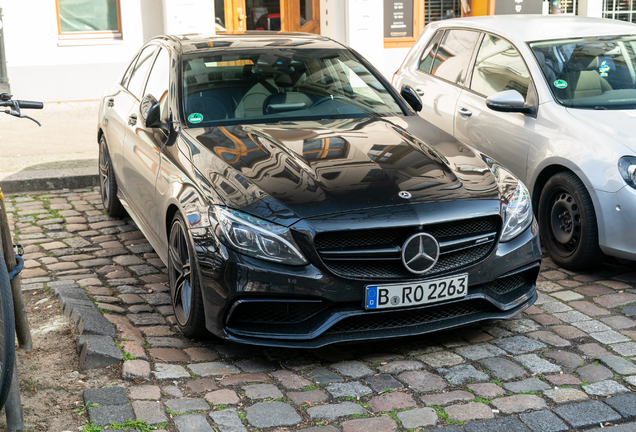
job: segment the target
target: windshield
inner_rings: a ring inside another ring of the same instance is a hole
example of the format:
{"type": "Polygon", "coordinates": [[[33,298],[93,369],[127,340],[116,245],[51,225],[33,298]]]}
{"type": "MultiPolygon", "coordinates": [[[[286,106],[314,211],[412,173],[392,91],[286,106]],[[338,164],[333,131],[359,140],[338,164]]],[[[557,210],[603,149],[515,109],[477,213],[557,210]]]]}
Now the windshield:
{"type": "Polygon", "coordinates": [[[401,108],[383,84],[348,51],[343,49],[297,49],[287,48],[278,48],[226,51],[217,55],[208,53],[184,59],[183,66],[184,111],[187,125],[191,127],[288,121],[369,117],[403,115],[401,108]]]}
{"type": "Polygon", "coordinates": [[[565,106],[576,108],[601,109],[636,109],[636,34],[626,36],[608,36],[536,42],[529,44],[556,99],[565,106]]]}

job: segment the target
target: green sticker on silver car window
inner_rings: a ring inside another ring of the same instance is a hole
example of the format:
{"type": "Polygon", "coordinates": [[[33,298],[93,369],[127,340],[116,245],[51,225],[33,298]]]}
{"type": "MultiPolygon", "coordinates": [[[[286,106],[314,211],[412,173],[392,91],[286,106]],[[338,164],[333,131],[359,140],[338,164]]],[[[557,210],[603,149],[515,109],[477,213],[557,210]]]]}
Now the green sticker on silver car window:
{"type": "Polygon", "coordinates": [[[188,120],[189,122],[194,124],[199,123],[203,120],[203,115],[198,113],[193,113],[188,116],[188,120]]]}
{"type": "Polygon", "coordinates": [[[568,85],[569,84],[565,81],[560,79],[553,82],[554,86],[559,89],[563,89],[567,87],[568,85]]]}

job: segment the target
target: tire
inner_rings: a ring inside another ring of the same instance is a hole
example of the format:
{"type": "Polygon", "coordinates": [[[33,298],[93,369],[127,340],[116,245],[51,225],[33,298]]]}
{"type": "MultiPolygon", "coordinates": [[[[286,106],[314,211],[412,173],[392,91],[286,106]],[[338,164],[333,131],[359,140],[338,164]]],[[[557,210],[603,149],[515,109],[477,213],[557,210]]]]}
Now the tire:
{"type": "Polygon", "coordinates": [[[99,169],[100,193],[104,208],[109,216],[114,217],[119,217],[124,215],[125,211],[117,196],[118,189],[111,160],[109,155],[107,143],[104,136],[102,136],[99,141],[99,169]]]}
{"type": "Polygon", "coordinates": [[[182,215],[178,212],[172,222],[169,237],[169,249],[168,268],[171,300],[177,324],[185,336],[192,338],[201,338],[208,335],[205,323],[205,316],[197,262],[192,241],[189,235],[187,226],[182,215]]]}
{"type": "Polygon", "coordinates": [[[13,301],[10,281],[5,262],[0,247],[0,320],[2,327],[0,335],[0,408],[4,407],[6,401],[10,390],[13,376],[13,370],[15,366],[15,327],[13,301]]]}
{"type": "Polygon", "coordinates": [[[597,221],[592,201],[586,187],[577,176],[569,172],[561,172],[556,174],[547,181],[539,199],[539,225],[542,243],[555,263],[563,268],[571,270],[580,270],[593,268],[601,264],[605,256],[599,246],[597,221]]]}

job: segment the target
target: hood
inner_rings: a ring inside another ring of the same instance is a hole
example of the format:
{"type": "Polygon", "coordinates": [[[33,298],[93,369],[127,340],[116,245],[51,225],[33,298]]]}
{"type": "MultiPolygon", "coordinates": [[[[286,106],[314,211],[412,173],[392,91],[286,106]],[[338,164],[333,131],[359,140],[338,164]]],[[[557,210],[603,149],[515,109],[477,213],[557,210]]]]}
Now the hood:
{"type": "Polygon", "coordinates": [[[566,108],[569,114],[595,130],[600,132],[614,139],[627,147],[633,152],[636,152],[636,134],[634,131],[634,124],[636,124],[636,110],[605,110],[583,109],[566,108]]]}
{"type": "Polygon", "coordinates": [[[407,117],[327,120],[191,129],[184,130],[193,164],[203,180],[219,194],[225,205],[274,222],[290,225],[301,219],[323,215],[371,208],[429,202],[486,199],[497,199],[499,195],[495,178],[486,164],[475,151],[418,117],[407,117]]]}

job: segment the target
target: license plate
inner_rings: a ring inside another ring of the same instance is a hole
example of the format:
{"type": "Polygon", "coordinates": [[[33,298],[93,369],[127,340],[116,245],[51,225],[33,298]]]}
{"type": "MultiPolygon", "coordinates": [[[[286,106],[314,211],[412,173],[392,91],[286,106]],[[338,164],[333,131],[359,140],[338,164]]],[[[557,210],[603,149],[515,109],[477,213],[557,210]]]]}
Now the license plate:
{"type": "Polygon", "coordinates": [[[393,308],[419,305],[444,301],[451,299],[463,298],[467,293],[468,279],[468,274],[464,274],[446,278],[442,278],[419,283],[401,284],[366,286],[365,301],[365,308],[370,309],[393,308]]]}

